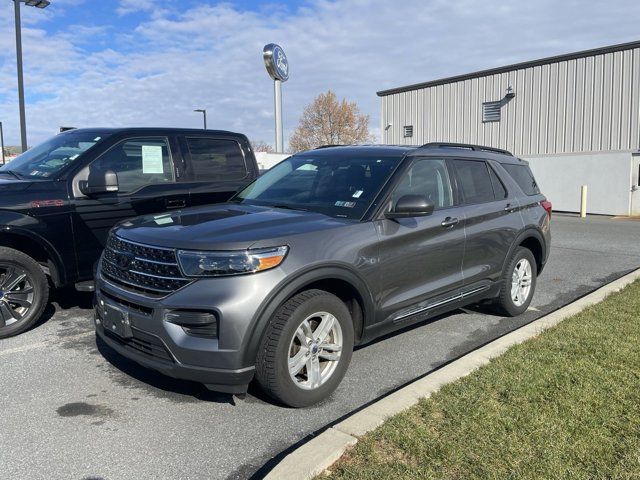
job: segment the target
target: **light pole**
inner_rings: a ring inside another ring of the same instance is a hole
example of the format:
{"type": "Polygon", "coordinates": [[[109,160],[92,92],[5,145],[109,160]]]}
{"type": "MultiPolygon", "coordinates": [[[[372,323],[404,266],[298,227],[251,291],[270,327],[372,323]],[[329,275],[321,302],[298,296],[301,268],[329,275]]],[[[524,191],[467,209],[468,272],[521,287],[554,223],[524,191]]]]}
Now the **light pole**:
{"type": "Polygon", "coordinates": [[[204,124],[204,128],[206,131],[207,127],[207,120],[206,109],[197,109],[193,111],[203,113],[204,124]]]}
{"type": "Polygon", "coordinates": [[[23,78],[22,51],[21,30],[20,3],[24,3],[29,6],[33,6],[42,9],[46,8],[51,3],[47,0],[13,0],[15,13],[16,52],[17,62],[18,90],[20,119],[21,141],[21,146],[22,152],[27,150],[26,120],[25,115],[24,83],[23,78]]]}
{"type": "Polygon", "coordinates": [[[5,162],[4,141],[3,132],[3,125],[1,121],[0,123],[0,147],[2,151],[1,158],[2,156],[2,163],[4,166],[5,162]]]}

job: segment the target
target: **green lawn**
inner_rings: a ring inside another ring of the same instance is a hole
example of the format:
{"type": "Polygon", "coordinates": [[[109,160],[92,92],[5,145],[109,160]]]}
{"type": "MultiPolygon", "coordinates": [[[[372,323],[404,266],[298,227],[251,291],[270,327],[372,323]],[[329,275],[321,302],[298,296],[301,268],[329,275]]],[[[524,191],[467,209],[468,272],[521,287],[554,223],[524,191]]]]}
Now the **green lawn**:
{"type": "Polygon", "coordinates": [[[471,375],[447,386],[404,413],[391,418],[375,431],[367,435],[332,468],[330,479],[429,478],[463,479],[474,478],[518,479],[565,478],[589,479],[600,478],[640,478],[640,280],[623,290],[531,340],[514,348],[471,375]]]}

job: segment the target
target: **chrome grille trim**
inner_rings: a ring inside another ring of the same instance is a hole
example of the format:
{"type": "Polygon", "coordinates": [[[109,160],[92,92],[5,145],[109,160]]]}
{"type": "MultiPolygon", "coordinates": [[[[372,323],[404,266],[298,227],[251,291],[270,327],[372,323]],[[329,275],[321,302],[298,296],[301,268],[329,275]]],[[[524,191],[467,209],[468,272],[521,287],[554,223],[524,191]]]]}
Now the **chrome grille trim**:
{"type": "Polygon", "coordinates": [[[112,233],[108,239],[102,258],[101,274],[113,285],[130,290],[148,297],[156,298],[163,297],[191,283],[195,279],[185,278],[179,266],[175,250],[164,247],[157,247],[127,240],[112,233]],[[129,263],[125,268],[118,265],[120,259],[118,255],[126,254],[130,259],[129,263]]]}

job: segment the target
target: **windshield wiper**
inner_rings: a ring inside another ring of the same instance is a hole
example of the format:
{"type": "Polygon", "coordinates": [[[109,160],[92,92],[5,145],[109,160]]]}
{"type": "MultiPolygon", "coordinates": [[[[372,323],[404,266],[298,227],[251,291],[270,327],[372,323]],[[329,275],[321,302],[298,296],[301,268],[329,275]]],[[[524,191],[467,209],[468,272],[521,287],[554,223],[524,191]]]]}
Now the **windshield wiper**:
{"type": "Polygon", "coordinates": [[[0,170],[0,173],[5,173],[9,174],[13,176],[17,179],[22,179],[22,176],[16,172],[12,170],[0,170]]]}
{"type": "Polygon", "coordinates": [[[291,205],[281,204],[277,204],[275,205],[271,205],[272,208],[277,208],[293,210],[302,211],[309,211],[308,209],[301,207],[291,205]]]}

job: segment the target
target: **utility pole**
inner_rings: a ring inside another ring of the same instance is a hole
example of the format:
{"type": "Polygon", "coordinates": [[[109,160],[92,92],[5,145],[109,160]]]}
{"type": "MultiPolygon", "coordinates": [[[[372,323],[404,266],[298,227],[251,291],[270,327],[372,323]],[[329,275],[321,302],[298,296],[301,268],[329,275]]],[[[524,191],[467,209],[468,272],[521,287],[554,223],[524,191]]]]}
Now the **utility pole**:
{"type": "Polygon", "coordinates": [[[17,66],[18,88],[20,123],[21,147],[23,154],[28,148],[27,144],[26,121],[24,90],[23,67],[22,52],[21,25],[20,4],[25,3],[29,6],[36,7],[42,9],[46,8],[51,3],[47,0],[13,0],[14,4],[15,20],[16,48],[17,66]]]}

